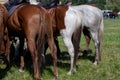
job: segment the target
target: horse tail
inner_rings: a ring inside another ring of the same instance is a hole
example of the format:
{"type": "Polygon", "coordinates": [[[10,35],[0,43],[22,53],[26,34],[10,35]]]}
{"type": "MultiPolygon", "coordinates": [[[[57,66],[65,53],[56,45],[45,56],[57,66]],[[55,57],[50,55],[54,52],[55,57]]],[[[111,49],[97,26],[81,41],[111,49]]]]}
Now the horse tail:
{"type": "Polygon", "coordinates": [[[98,34],[99,38],[100,42],[101,42],[103,36],[104,30],[104,22],[102,17],[100,24],[99,31],[99,36],[98,34]]]}
{"type": "Polygon", "coordinates": [[[40,7],[39,14],[39,28],[38,32],[37,45],[36,43],[38,55],[39,59],[38,58],[39,62],[39,66],[41,67],[41,58],[42,60],[41,56],[44,54],[44,50],[45,36],[46,32],[45,31],[45,23],[46,25],[45,20],[45,13],[42,12],[45,12],[41,10],[41,9],[40,7]]]}
{"type": "Polygon", "coordinates": [[[102,32],[103,34],[104,30],[104,24],[103,17],[102,17],[100,25],[100,29],[102,32]]]}
{"type": "MultiPolygon", "coordinates": [[[[100,51],[100,56],[101,56],[102,48],[102,42],[104,30],[104,25],[103,16],[100,23],[100,26],[98,32],[98,38],[100,43],[99,44],[100,50],[99,53],[100,51]]],[[[101,57],[100,58],[101,61],[101,57]]]]}

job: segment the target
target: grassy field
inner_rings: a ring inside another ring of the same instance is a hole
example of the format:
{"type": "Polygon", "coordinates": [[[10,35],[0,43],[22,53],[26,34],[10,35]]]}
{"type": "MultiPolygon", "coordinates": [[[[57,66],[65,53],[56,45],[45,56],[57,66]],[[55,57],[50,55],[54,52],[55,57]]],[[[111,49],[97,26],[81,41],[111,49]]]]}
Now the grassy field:
{"type": "MultiPolygon", "coordinates": [[[[60,47],[62,54],[61,52],[62,59],[58,60],[58,74],[59,72],[58,80],[120,80],[120,32],[120,19],[104,19],[105,28],[104,29],[103,47],[102,54],[102,60],[99,65],[95,66],[92,62],[94,59],[94,45],[92,41],[91,40],[90,50],[90,54],[86,57],[81,57],[82,53],[79,53],[79,57],[80,56],[77,62],[77,73],[74,74],[70,76],[67,75],[68,70],[69,72],[70,64],[70,59],[66,49],[65,45],[64,45],[61,37],[59,37],[59,43],[60,47]]],[[[3,64],[1,65],[0,66],[0,80],[33,80],[33,70],[30,69],[30,65],[26,65],[24,73],[19,73],[18,71],[19,67],[14,64],[12,66],[10,70],[6,72],[4,72],[1,68],[5,67],[4,66],[3,64]]],[[[53,80],[53,66],[51,62],[50,54],[49,53],[49,49],[48,49],[46,57],[48,62],[47,63],[45,67],[43,68],[41,73],[42,75],[42,80],[53,80]]],[[[83,51],[85,47],[85,41],[83,35],[82,38],[80,46],[83,51]]]]}

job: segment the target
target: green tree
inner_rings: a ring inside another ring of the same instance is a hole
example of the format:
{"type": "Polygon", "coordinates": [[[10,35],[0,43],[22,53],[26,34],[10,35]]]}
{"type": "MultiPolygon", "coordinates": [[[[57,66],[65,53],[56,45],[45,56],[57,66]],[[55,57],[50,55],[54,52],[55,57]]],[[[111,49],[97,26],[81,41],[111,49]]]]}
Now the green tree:
{"type": "Polygon", "coordinates": [[[110,9],[116,12],[120,11],[120,0],[106,0],[106,4],[105,7],[106,9],[110,9]]]}
{"type": "MultiPolygon", "coordinates": [[[[69,1],[70,1],[74,4],[72,5],[85,4],[95,4],[101,9],[108,9],[118,12],[116,11],[120,11],[120,0],[59,0],[63,3],[69,1]]],[[[39,1],[48,2],[51,0],[36,0],[39,1]]]]}

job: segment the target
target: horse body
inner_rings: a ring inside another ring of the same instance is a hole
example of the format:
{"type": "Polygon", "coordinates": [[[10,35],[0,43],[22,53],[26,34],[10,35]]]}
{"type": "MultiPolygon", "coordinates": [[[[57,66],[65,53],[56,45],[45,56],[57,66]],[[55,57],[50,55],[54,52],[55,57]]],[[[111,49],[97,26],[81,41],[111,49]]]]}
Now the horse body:
{"type": "Polygon", "coordinates": [[[99,26],[98,26],[100,24],[103,17],[102,17],[103,16],[101,10],[95,7],[89,5],[72,6],[72,8],[76,9],[77,10],[79,11],[82,12],[82,26],[84,26],[89,28],[88,26],[92,27],[91,29],[94,29],[95,28],[95,30],[99,28],[99,26]],[[94,27],[95,25],[96,27],[94,27]],[[89,18],[90,18],[90,19],[89,18]],[[96,21],[97,20],[97,21],[96,21]],[[93,27],[94,27],[94,28],[93,27]]]}
{"type": "MultiPolygon", "coordinates": [[[[88,5],[81,5],[77,6],[72,6],[73,9],[74,7],[74,9],[79,11],[82,12],[82,22],[83,32],[85,36],[87,45],[86,48],[86,50],[88,50],[90,42],[91,36],[93,40],[94,41],[96,54],[95,55],[95,61],[94,63],[95,65],[98,64],[101,59],[101,51],[102,43],[103,29],[104,28],[103,21],[103,15],[101,10],[96,7],[95,7],[88,5]]],[[[75,59],[77,58],[76,56],[75,59]]]]}
{"type": "Polygon", "coordinates": [[[39,70],[40,66],[39,61],[41,61],[41,56],[43,52],[44,42],[45,38],[48,38],[46,39],[47,41],[51,51],[54,64],[54,75],[56,79],[57,77],[57,68],[56,64],[57,62],[56,53],[56,49],[53,38],[52,26],[51,23],[50,16],[47,12],[46,10],[41,7],[40,7],[33,5],[22,5],[16,9],[13,14],[9,17],[8,22],[9,35],[12,36],[18,36],[20,40],[20,48],[19,48],[21,59],[20,67],[20,71],[23,71],[24,67],[24,59],[23,54],[24,38],[26,38],[28,48],[31,54],[33,62],[34,68],[34,76],[35,80],[38,80],[39,78],[39,70]]]}

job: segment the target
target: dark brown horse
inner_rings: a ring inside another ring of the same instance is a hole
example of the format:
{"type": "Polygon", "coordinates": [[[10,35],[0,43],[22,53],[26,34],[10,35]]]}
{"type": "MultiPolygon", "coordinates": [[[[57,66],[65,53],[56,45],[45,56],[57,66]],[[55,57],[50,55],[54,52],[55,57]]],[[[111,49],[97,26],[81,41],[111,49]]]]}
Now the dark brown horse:
{"type": "Polygon", "coordinates": [[[45,40],[47,40],[48,44],[52,54],[51,54],[53,59],[54,69],[54,76],[56,80],[57,78],[58,73],[57,70],[57,62],[56,51],[56,47],[54,43],[53,36],[52,28],[52,24],[50,16],[46,10],[41,7],[35,6],[36,5],[31,5],[25,4],[27,5],[22,5],[15,10],[13,14],[9,17],[8,22],[8,26],[9,36],[18,36],[20,40],[20,47],[19,51],[21,55],[20,71],[23,71],[24,67],[24,63],[23,50],[24,39],[25,37],[27,41],[27,45],[32,57],[34,69],[34,76],[35,80],[38,80],[39,78],[39,72],[40,66],[39,62],[41,62],[41,56],[43,52],[45,40]]]}
{"type": "Polygon", "coordinates": [[[5,5],[0,4],[0,55],[4,54],[5,53],[6,54],[7,62],[7,67],[8,67],[10,62],[9,57],[10,52],[9,47],[10,46],[9,43],[8,32],[6,24],[8,18],[8,14],[7,9],[3,6],[5,5]]]}

